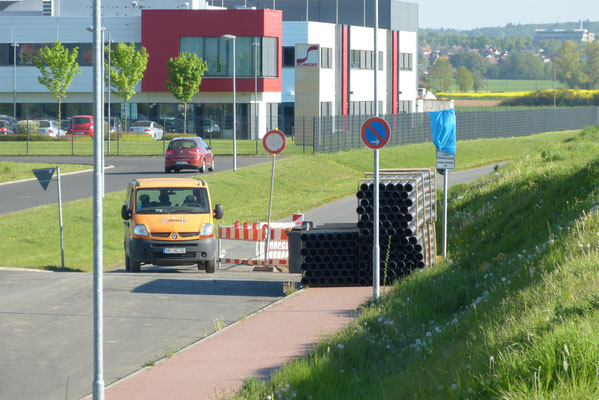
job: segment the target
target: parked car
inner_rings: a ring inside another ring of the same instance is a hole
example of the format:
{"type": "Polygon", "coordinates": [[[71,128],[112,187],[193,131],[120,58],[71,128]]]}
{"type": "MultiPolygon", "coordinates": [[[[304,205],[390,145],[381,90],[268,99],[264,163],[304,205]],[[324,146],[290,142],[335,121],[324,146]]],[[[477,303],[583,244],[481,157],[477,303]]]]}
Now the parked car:
{"type": "Polygon", "coordinates": [[[57,121],[51,120],[36,120],[39,124],[39,134],[54,137],[60,136],[60,130],[57,121]]]}
{"type": "Polygon", "coordinates": [[[184,123],[183,119],[176,118],[172,117],[165,117],[164,120],[164,129],[166,132],[175,133],[182,133],[184,129],[184,123]]]}
{"type": "Polygon", "coordinates": [[[15,132],[13,128],[9,122],[5,120],[0,120],[0,134],[6,135],[9,134],[14,134],[15,132]]]}
{"type": "Polygon", "coordinates": [[[64,131],[65,133],[65,135],[67,131],[71,122],[71,119],[61,119],[60,125],[60,129],[64,131]]]}
{"type": "Polygon", "coordinates": [[[72,119],[67,132],[69,134],[81,135],[94,136],[94,130],[93,123],[94,125],[94,120],[92,115],[80,115],[78,116],[74,116],[72,119]]]}
{"type": "Polygon", "coordinates": [[[204,122],[203,131],[205,133],[216,134],[221,132],[220,127],[215,121],[215,120],[208,118],[204,118],[204,122]]]}
{"type": "Polygon", "coordinates": [[[162,140],[164,132],[161,126],[157,123],[153,121],[149,121],[145,120],[146,121],[137,121],[133,123],[129,129],[129,132],[136,133],[143,133],[152,135],[153,140],[162,140]]]}
{"type": "Polygon", "coordinates": [[[4,115],[0,115],[0,120],[2,121],[6,121],[11,128],[14,134],[15,132],[16,134],[16,125],[18,121],[16,118],[10,116],[4,115]]]}
{"type": "MultiPolygon", "coordinates": [[[[110,117],[110,127],[109,129],[111,134],[113,133],[122,132],[123,130],[122,122],[121,122],[120,118],[116,117],[110,117]]],[[[105,121],[108,121],[108,117],[105,117],[105,121]]]]}
{"type": "Polygon", "coordinates": [[[173,171],[178,172],[183,169],[198,169],[201,173],[205,172],[207,167],[209,171],[215,170],[215,159],[210,146],[207,145],[201,137],[181,137],[171,140],[166,151],[165,158],[165,172],[169,173],[173,171]]]}

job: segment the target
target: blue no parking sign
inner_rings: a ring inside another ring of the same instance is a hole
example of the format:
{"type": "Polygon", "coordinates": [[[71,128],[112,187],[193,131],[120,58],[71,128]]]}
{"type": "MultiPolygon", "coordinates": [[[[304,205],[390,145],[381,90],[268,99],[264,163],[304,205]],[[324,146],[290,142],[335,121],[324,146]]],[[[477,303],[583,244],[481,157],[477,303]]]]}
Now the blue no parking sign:
{"type": "Polygon", "coordinates": [[[374,149],[379,149],[385,146],[388,142],[390,138],[390,127],[384,119],[377,117],[371,117],[362,124],[361,135],[362,140],[367,147],[374,149]]]}

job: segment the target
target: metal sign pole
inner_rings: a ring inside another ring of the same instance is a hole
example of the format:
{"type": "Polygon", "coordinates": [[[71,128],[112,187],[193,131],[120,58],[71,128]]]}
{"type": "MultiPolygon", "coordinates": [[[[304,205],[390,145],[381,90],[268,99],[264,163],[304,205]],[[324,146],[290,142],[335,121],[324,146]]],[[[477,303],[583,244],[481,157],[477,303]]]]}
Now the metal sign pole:
{"type": "Polygon", "coordinates": [[[58,196],[59,218],[60,243],[61,249],[61,268],[63,269],[65,268],[64,257],[64,250],[63,227],[62,204],[61,190],[60,169],[57,165],[57,176],[58,196]]]}
{"type": "Polygon", "coordinates": [[[378,300],[380,296],[380,257],[379,234],[379,153],[377,148],[374,151],[374,205],[374,210],[373,249],[373,300],[378,300]]]}
{"type": "Polygon", "coordinates": [[[272,194],[275,184],[275,160],[277,159],[277,155],[273,153],[272,158],[272,173],[270,177],[270,199],[268,203],[268,223],[266,233],[266,238],[264,238],[264,267],[268,266],[268,249],[270,246],[270,217],[272,210],[272,194]]]}
{"type": "Polygon", "coordinates": [[[274,183],[275,166],[276,154],[273,154],[272,165],[271,183],[270,190],[269,208],[268,215],[268,220],[267,231],[265,239],[265,267],[268,266],[268,255],[270,238],[271,226],[270,228],[271,218],[272,203],[274,183]]]}
{"type": "Polygon", "coordinates": [[[93,305],[94,325],[94,365],[93,398],[97,400],[104,400],[103,357],[103,234],[103,203],[102,194],[103,188],[102,181],[103,173],[102,168],[104,129],[102,94],[102,69],[100,60],[102,60],[101,41],[101,0],[93,0],[93,42],[94,52],[93,75],[94,109],[94,133],[93,142],[94,146],[93,159],[94,163],[93,182],[93,278],[94,300],[93,305]]]}
{"type": "Polygon", "coordinates": [[[444,178],[444,205],[443,228],[443,258],[446,259],[447,257],[447,204],[448,192],[447,194],[448,186],[448,181],[449,169],[445,169],[444,178]]]}

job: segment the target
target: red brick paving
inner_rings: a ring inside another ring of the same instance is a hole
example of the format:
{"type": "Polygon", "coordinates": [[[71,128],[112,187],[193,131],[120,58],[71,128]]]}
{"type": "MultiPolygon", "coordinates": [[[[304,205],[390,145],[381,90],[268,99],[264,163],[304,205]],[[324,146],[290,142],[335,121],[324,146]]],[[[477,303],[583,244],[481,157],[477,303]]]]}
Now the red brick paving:
{"type": "Polygon", "coordinates": [[[302,291],[197,343],[169,359],[118,382],[106,390],[106,400],[192,399],[196,400],[215,399],[240,388],[244,379],[251,376],[267,378],[272,370],[282,366],[285,362],[308,352],[323,335],[331,335],[353,319],[355,309],[372,295],[372,287],[352,287],[348,288],[310,288],[302,291]]]}

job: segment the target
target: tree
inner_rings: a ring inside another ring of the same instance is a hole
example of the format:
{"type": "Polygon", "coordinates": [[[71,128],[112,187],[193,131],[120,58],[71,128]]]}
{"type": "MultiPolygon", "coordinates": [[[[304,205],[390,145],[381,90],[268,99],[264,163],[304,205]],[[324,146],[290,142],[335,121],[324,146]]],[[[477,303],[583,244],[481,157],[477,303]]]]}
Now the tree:
{"type": "Polygon", "coordinates": [[[463,66],[473,73],[478,70],[481,74],[485,74],[489,64],[480,54],[468,52],[463,52],[454,55],[450,58],[450,62],[454,68],[458,68],[461,66],[463,66]]]}
{"type": "Polygon", "coordinates": [[[58,121],[59,127],[61,122],[61,105],[62,101],[66,96],[66,92],[71,84],[76,73],[81,73],[77,60],[78,54],[78,48],[76,47],[70,50],[62,45],[60,41],[56,41],[51,47],[45,47],[40,50],[39,57],[33,55],[33,60],[42,75],[38,77],[38,82],[46,87],[52,92],[53,96],[58,102],[58,121]]]}
{"type": "MultiPolygon", "coordinates": [[[[138,52],[135,48],[135,44],[132,42],[128,45],[124,43],[119,43],[112,49],[111,56],[111,65],[109,65],[107,71],[110,75],[111,83],[111,92],[122,97],[125,103],[125,109],[124,128],[127,132],[127,102],[135,93],[134,86],[143,78],[149,57],[146,49],[142,46],[138,52]]],[[[108,54],[108,47],[104,53],[108,54]]]]}
{"type": "Polygon", "coordinates": [[[544,70],[543,61],[538,57],[533,54],[525,53],[518,53],[508,57],[507,63],[505,69],[506,74],[505,78],[510,79],[543,79],[544,75],[544,70]]]}
{"type": "Polygon", "coordinates": [[[443,91],[447,91],[455,82],[453,74],[453,70],[450,62],[446,59],[439,58],[431,68],[430,72],[431,82],[433,87],[437,90],[443,91]]]}
{"type": "Polygon", "coordinates": [[[599,43],[590,43],[586,45],[584,53],[584,60],[585,62],[583,68],[584,78],[586,89],[592,90],[597,88],[599,85],[599,43]]]}
{"type": "Polygon", "coordinates": [[[475,92],[477,92],[484,87],[484,83],[482,75],[479,71],[475,71],[472,73],[473,83],[473,88],[475,92]]]}
{"type": "Polygon", "coordinates": [[[186,133],[186,118],[187,104],[198,91],[204,74],[207,69],[207,63],[201,59],[194,53],[188,53],[184,52],[175,58],[171,58],[167,63],[168,72],[170,80],[165,82],[166,86],[171,92],[175,98],[184,104],[184,133],[186,133]]]}
{"type": "Polygon", "coordinates": [[[580,87],[582,75],[581,61],[582,51],[573,41],[566,41],[560,49],[554,63],[555,63],[558,81],[564,82],[571,88],[580,87]]]}
{"type": "Polygon", "coordinates": [[[458,87],[461,92],[466,92],[470,90],[473,85],[473,75],[466,67],[462,66],[457,69],[457,83],[458,87]]]}

